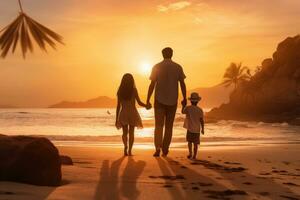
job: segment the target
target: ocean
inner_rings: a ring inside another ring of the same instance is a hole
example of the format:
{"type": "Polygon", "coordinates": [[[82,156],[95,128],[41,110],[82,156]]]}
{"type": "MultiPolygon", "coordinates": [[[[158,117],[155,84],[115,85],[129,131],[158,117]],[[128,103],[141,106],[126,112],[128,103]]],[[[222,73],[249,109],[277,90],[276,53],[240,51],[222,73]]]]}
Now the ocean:
{"type": "MultiPolygon", "coordinates": [[[[115,119],[115,109],[107,108],[109,109],[0,109],[0,134],[9,135],[23,135],[44,136],[48,138],[58,145],[94,145],[117,144],[121,144],[121,137],[122,131],[116,129],[114,125],[115,119]]],[[[286,123],[241,122],[235,121],[228,121],[223,120],[213,123],[207,123],[205,129],[206,131],[204,136],[201,136],[202,145],[210,146],[239,145],[279,144],[294,143],[300,142],[300,126],[292,126],[286,123]]],[[[138,108],[143,121],[144,129],[136,129],[135,137],[136,143],[153,143],[154,121],[154,116],[153,109],[149,111],[143,108],[138,108]]],[[[184,117],[178,109],[174,125],[173,141],[173,145],[185,143],[185,130],[182,126],[184,117]]]]}

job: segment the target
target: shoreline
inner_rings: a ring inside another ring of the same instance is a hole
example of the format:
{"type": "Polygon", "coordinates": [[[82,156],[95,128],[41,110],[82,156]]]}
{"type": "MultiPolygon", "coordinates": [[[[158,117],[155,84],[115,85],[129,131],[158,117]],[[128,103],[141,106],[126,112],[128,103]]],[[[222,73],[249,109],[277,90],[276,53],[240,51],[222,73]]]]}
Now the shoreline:
{"type": "MultiPolygon", "coordinates": [[[[221,147],[219,148],[225,147],[223,148],[230,147],[246,147],[267,146],[271,146],[292,145],[300,145],[300,140],[296,141],[275,141],[271,142],[268,140],[257,140],[253,141],[241,140],[237,140],[239,141],[235,141],[221,142],[223,141],[215,142],[201,142],[199,146],[200,147],[210,148],[221,147]]],[[[124,144],[120,141],[121,142],[106,142],[72,141],[51,141],[56,145],[54,146],[63,147],[103,147],[122,148],[124,144]]],[[[154,145],[153,142],[135,142],[133,148],[142,149],[154,149],[154,145]]],[[[184,142],[177,142],[171,144],[170,148],[179,149],[185,149],[188,143],[184,142]]]]}

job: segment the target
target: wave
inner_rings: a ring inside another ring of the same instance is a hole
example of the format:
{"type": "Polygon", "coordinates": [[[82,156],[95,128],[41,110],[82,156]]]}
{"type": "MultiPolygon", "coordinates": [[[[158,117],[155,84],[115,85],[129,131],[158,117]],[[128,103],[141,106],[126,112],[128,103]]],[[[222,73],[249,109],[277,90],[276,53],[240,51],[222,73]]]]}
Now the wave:
{"type": "MultiPolygon", "coordinates": [[[[53,141],[77,141],[106,142],[121,142],[121,134],[117,134],[119,135],[103,136],[92,136],[90,135],[86,136],[76,135],[72,136],[66,135],[30,135],[28,136],[41,137],[45,137],[53,141]]],[[[267,137],[205,137],[201,137],[201,141],[206,142],[239,142],[262,141],[269,142],[271,138],[267,137]]],[[[153,142],[153,137],[136,137],[135,140],[139,142],[153,142]]],[[[172,142],[178,143],[185,142],[186,142],[186,140],[185,136],[175,136],[177,137],[173,137],[172,142]]],[[[272,141],[287,141],[284,136],[280,137],[272,137],[272,141]]],[[[288,140],[288,141],[299,142],[300,142],[300,140],[296,139],[292,140],[288,140]]]]}

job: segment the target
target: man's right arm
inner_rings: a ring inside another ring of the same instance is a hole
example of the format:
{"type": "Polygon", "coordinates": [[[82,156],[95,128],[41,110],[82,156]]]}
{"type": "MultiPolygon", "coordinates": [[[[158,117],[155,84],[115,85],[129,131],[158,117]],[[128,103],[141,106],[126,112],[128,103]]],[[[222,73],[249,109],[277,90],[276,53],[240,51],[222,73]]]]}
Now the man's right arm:
{"type": "Polygon", "coordinates": [[[149,86],[147,98],[147,105],[151,105],[150,102],[151,97],[153,93],[156,83],[155,81],[151,81],[151,82],[149,86]]]}

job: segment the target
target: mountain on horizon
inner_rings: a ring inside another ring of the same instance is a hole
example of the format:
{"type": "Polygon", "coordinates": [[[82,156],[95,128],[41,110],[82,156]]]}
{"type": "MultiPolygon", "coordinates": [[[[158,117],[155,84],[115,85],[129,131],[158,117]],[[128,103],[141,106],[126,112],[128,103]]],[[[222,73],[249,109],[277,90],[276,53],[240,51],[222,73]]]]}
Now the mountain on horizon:
{"type": "Polygon", "coordinates": [[[49,106],[49,108],[106,108],[115,107],[116,105],[116,99],[111,98],[106,96],[99,96],[99,97],[85,101],[79,102],[77,102],[63,101],[59,103],[49,106]]]}
{"type": "Polygon", "coordinates": [[[0,104],[0,108],[17,108],[15,106],[7,105],[3,105],[5,104],[1,105],[0,104]]]}
{"type": "Polygon", "coordinates": [[[197,92],[202,98],[201,102],[201,106],[204,108],[212,108],[218,106],[219,106],[224,103],[228,103],[229,101],[229,96],[232,90],[232,86],[227,88],[222,85],[217,85],[212,87],[202,88],[196,88],[189,91],[188,90],[188,95],[192,92],[197,92]]]}
{"type": "MultiPolygon", "coordinates": [[[[188,95],[192,92],[198,92],[202,98],[201,106],[205,108],[210,108],[218,106],[229,101],[229,94],[231,90],[230,88],[226,88],[220,85],[219,85],[207,88],[198,88],[188,91],[188,95]]],[[[116,106],[116,99],[105,96],[99,96],[99,97],[85,101],[79,102],[63,101],[59,103],[49,106],[49,108],[111,108],[116,106]]]]}

